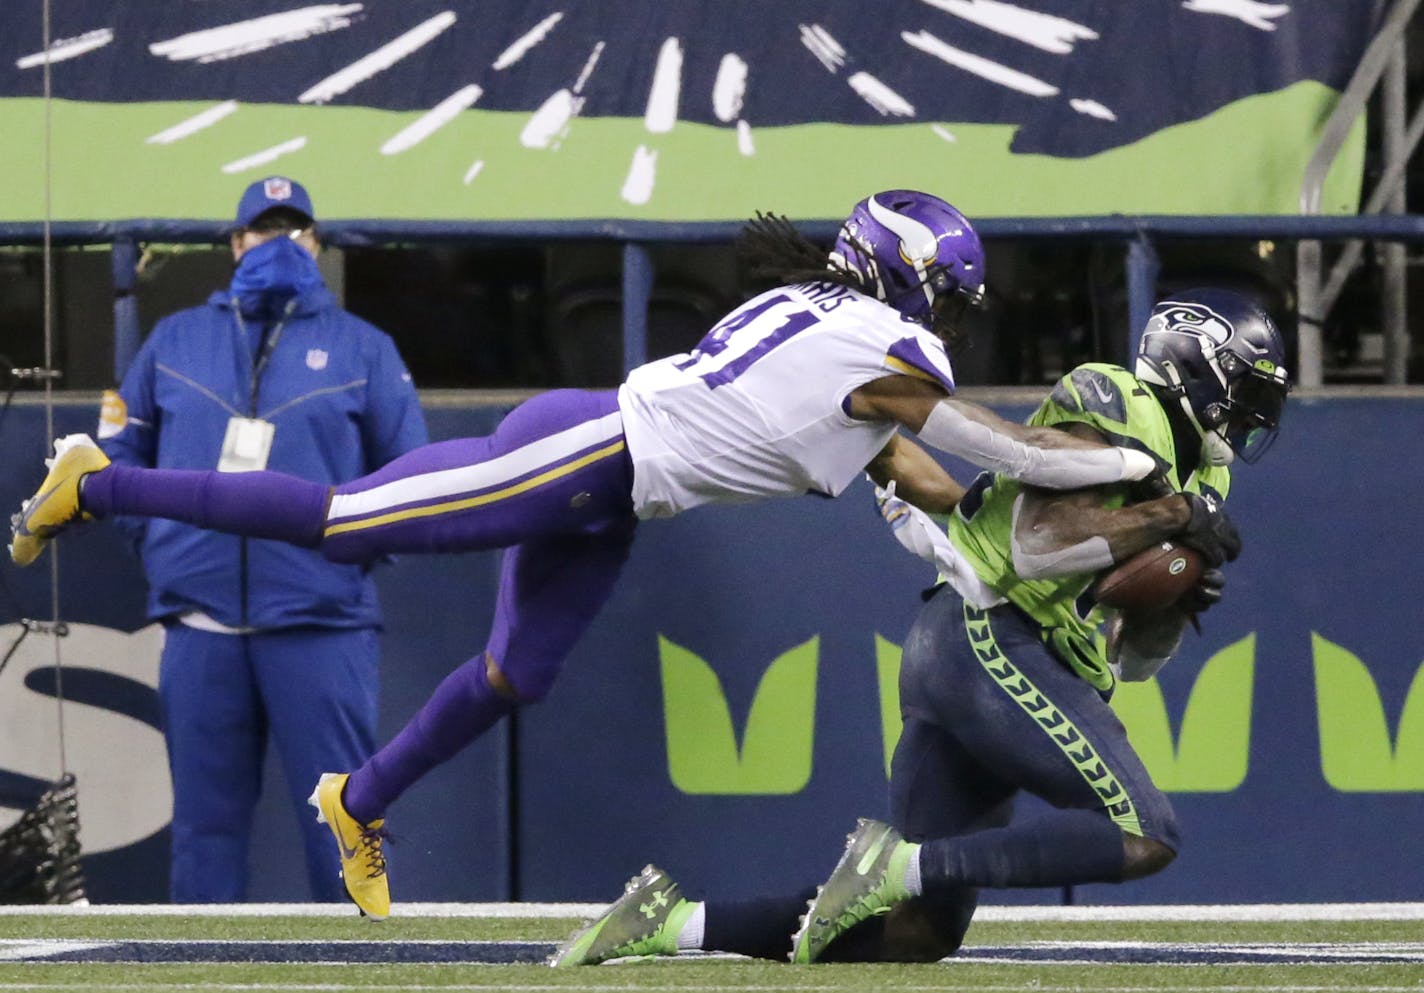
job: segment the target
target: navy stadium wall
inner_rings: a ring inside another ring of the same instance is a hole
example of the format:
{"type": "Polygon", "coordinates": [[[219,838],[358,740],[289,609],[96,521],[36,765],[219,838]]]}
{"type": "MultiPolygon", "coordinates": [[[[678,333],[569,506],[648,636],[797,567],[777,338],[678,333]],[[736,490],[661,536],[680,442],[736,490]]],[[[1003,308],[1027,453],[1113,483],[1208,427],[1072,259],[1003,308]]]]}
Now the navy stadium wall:
{"type": "MultiPolygon", "coordinates": [[[[712,508],[643,526],[619,591],[572,657],[552,695],[415,787],[391,812],[393,889],[398,900],[605,900],[647,860],[659,861],[691,889],[741,897],[809,884],[828,871],[855,816],[884,812],[886,750],[896,731],[893,671],[927,573],[882,531],[863,483],[836,501],[806,499],[742,508],[712,508]]],[[[1269,902],[1415,899],[1424,885],[1409,826],[1424,819],[1424,645],[1411,606],[1424,597],[1424,521],[1414,503],[1424,475],[1398,453],[1424,416],[1423,398],[1299,398],[1270,457],[1237,473],[1230,506],[1247,540],[1244,555],[1231,568],[1228,595],[1157,681],[1122,691],[1116,704],[1158,782],[1171,792],[1186,834],[1180,860],[1159,877],[1121,887],[1080,887],[1077,902],[1269,902]]],[[[160,902],[166,893],[166,796],[154,693],[154,633],[143,628],[141,575],[116,534],[101,525],[58,543],[61,609],[71,633],[63,646],[67,766],[77,773],[92,898],[160,902]]],[[[410,557],[380,569],[386,623],[382,737],[392,734],[447,671],[482,648],[494,589],[496,555],[410,557]]],[[[58,772],[53,639],[32,633],[0,674],[0,804],[11,804],[58,772]]],[[[305,900],[299,843],[273,768],[257,822],[252,899],[305,900]]],[[[0,502],[13,507],[39,479],[44,411],[26,405],[9,410],[0,437],[0,502]]],[[[0,566],[5,646],[20,633],[18,618],[49,616],[49,569],[0,566]]],[[[504,409],[478,406],[429,410],[434,437],[488,432],[504,409]]],[[[96,405],[84,398],[57,408],[57,432],[89,429],[96,405]]],[[[1057,902],[1057,891],[993,895],[993,902],[1057,902]]]]}

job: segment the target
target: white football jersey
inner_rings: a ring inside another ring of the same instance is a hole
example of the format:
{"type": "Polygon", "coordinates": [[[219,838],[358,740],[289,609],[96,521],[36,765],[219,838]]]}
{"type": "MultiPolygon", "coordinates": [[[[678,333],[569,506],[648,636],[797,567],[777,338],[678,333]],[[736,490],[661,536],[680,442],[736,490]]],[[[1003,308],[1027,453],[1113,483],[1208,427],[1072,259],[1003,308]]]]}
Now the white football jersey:
{"type": "Polygon", "coordinates": [[[894,436],[896,424],[852,419],[847,412],[849,394],[866,383],[891,374],[915,375],[954,390],[951,363],[939,339],[885,304],[853,290],[825,282],[779,288],[756,297],[726,316],[691,352],[654,361],[632,371],[618,394],[634,474],[633,500],[640,518],[666,517],[708,502],[732,503],[815,492],[834,497],[843,491],[894,436]]]}

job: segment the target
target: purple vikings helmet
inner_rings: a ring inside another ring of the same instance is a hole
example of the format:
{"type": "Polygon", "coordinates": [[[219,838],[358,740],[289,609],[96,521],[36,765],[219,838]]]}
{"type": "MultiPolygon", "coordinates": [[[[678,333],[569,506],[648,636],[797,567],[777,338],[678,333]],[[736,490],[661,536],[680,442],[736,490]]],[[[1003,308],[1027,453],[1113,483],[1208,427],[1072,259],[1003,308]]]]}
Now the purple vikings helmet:
{"type": "Polygon", "coordinates": [[[984,253],[979,238],[966,218],[956,209],[938,197],[910,190],[892,190],[872,195],[856,205],[841,228],[830,257],[832,263],[854,271],[864,278],[868,291],[910,320],[928,328],[934,325],[936,300],[959,297],[970,305],[981,301],[984,287],[984,253]]]}
{"type": "Polygon", "coordinates": [[[1281,334],[1266,312],[1244,295],[1228,290],[1206,288],[1182,291],[1155,305],[1142,335],[1135,370],[1138,379],[1165,388],[1178,397],[1181,407],[1202,433],[1208,459],[1214,464],[1228,464],[1234,454],[1255,463],[1273,443],[1290,383],[1284,364],[1285,348],[1281,334]]]}

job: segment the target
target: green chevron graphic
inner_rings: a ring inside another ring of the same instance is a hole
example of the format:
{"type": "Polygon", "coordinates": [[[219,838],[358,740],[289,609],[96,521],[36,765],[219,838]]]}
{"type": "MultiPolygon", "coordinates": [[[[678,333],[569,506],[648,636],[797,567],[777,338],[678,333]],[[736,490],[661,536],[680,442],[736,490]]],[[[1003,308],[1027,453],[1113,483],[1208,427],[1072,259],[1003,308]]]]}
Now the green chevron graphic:
{"type": "Polygon", "coordinates": [[[966,634],[981,667],[1061,751],[1103,803],[1106,813],[1125,833],[1136,835],[1143,834],[1135,803],[1111,769],[1073,723],[1001,650],[992,629],[991,614],[965,603],[963,607],[966,634]]]}
{"type": "Polygon", "coordinates": [[[903,727],[899,703],[898,679],[901,663],[901,647],[876,634],[875,641],[876,663],[880,697],[880,706],[885,767],[888,778],[890,772],[892,757],[903,727]]]}
{"type": "Polygon", "coordinates": [[[1169,793],[1231,792],[1240,786],[1248,772],[1255,659],[1255,635],[1251,634],[1214,654],[1203,666],[1192,687],[1175,746],[1160,685],[1154,679],[1139,683],[1119,682],[1113,698],[1113,707],[1126,727],[1131,742],[1158,787],[1169,793]]]}
{"type": "Polygon", "coordinates": [[[1396,737],[1393,745],[1378,688],[1368,668],[1357,656],[1312,631],[1313,662],[1316,685],[1322,771],[1331,788],[1344,792],[1424,792],[1424,665],[1416,672],[1404,702],[1396,737]]]}
{"type": "Polygon", "coordinates": [[[660,636],[659,647],[664,697],[669,772],[672,782],[682,792],[695,795],[789,795],[801,791],[809,781],[812,769],[819,640],[816,636],[782,654],[771,664],[760,681],[747,720],[742,746],[738,747],[729,707],[719,679],[711,667],[694,653],[660,636]]]}
{"type": "MultiPolygon", "coordinates": [[[[1175,744],[1162,693],[1155,679],[1142,683],[1119,683],[1112,705],[1128,731],[1130,739],[1156,784],[1166,792],[1231,792],[1241,785],[1248,771],[1252,693],[1254,678],[1255,636],[1250,635],[1216,653],[1204,666],[1193,687],[1183,719],[1181,732],[1175,744]]],[[[877,635],[875,642],[884,753],[888,776],[891,758],[902,727],[899,709],[898,677],[901,655],[901,647],[877,635]]]]}

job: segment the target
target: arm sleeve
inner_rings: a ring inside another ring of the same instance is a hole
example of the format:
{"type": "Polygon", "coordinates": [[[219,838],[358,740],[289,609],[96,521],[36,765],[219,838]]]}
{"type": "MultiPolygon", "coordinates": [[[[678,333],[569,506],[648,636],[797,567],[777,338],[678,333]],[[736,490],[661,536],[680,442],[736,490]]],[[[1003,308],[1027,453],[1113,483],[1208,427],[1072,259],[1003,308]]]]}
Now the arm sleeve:
{"type": "Polygon", "coordinates": [[[892,481],[887,489],[875,488],[876,501],[882,516],[890,526],[894,537],[906,549],[937,568],[940,581],[948,583],[964,599],[982,610],[1003,603],[1004,599],[978,577],[972,566],[932,517],[918,508],[894,496],[894,485],[892,481]]]}
{"type": "Polygon", "coordinates": [[[390,337],[382,333],[377,336],[376,358],[370,371],[366,416],[363,426],[364,448],[368,471],[373,471],[405,453],[428,443],[428,432],[413,380],[390,337]]]}
{"type": "Polygon", "coordinates": [[[1157,463],[1150,455],[1130,449],[1109,447],[1098,449],[1065,448],[1055,449],[1040,448],[1000,433],[987,424],[971,419],[950,403],[940,402],[932,409],[918,433],[919,438],[935,448],[990,470],[1033,485],[1056,489],[1072,489],[1142,479],[1157,469],[1157,463]]]}

